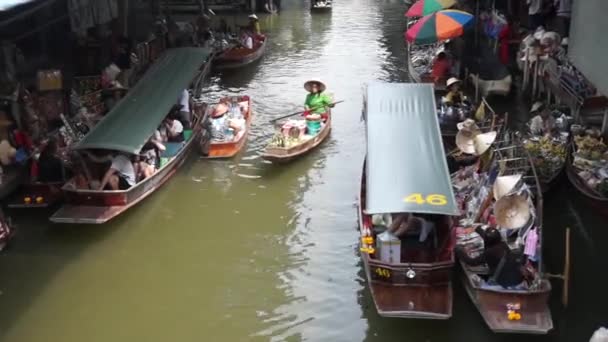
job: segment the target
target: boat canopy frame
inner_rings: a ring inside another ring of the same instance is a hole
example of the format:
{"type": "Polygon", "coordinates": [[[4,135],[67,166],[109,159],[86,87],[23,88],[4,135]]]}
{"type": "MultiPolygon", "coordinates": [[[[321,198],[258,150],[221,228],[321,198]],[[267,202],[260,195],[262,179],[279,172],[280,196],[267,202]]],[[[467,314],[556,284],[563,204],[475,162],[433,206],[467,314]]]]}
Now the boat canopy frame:
{"type": "Polygon", "coordinates": [[[209,60],[210,50],[203,48],[184,47],[167,50],[150,68],[138,82],[116,106],[79,142],[72,148],[76,150],[104,149],[132,154],[138,154],[146,141],[152,136],[171,109],[177,102],[182,91],[189,88],[194,81],[199,86],[198,75],[206,70],[201,68],[209,60]]]}
{"type": "Polygon", "coordinates": [[[366,214],[395,213],[413,213],[447,215],[460,215],[453,191],[441,135],[433,86],[429,84],[373,82],[367,85],[364,100],[364,116],[366,123],[367,155],[366,164],[366,214]]]}

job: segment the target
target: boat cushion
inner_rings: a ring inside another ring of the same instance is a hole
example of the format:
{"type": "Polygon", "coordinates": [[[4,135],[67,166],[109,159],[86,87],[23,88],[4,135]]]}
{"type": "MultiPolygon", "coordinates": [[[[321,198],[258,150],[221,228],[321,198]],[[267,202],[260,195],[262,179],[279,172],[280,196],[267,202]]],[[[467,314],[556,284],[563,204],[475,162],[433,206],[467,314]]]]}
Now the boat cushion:
{"type": "Polygon", "coordinates": [[[168,158],[175,157],[173,156],[177,155],[183,146],[183,142],[166,142],[168,143],[164,143],[166,150],[162,152],[161,157],[168,158]]]}

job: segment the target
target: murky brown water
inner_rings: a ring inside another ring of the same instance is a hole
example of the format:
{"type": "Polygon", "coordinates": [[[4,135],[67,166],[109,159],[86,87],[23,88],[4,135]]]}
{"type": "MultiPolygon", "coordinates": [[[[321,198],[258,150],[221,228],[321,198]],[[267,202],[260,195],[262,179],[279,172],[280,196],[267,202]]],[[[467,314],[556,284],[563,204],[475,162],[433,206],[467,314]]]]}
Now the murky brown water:
{"type": "Polygon", "coordinates": [[[606,253],[600,244],[608,238],[603,221],[584,209],[569,187],[548,196],[546,259],[549,267],[561,272],[562,229],[569,223],[574,229],[574,269],[570,311],[564,312],[557,304],[554,310],[558,331],[549,337],[524,337],[500,336],[490,333],[458,283],[453,319],[443,322],[379,318],[367,289],[357,251],[355,202],[365,147],[361,121],[362,84],[371,80],[406,81],[402,36],[404,4],[399,1],[373,0],[337,0],[332,14],[310,16],[307,4],[284,1],[281,16],[261,17],[262,28],[270,33],[269,52],[259,64],[233,74],[213,76],[209,97],[240,93],[252,95],[255,107],[253,130],[246,152],[233,160],[218,163],[201,160],[194,154],[176,177],[144,203],[105,226],[53,226],[47,223],[44,214],[14,213],[20,229],[14,244],[0,259],[0,340],[9,342],[152,341],[502,341],[584,341],[607,316],[607,300],[592,296],[606,287],[606,253]],[[337,100],[346,100],[334,109],[334,128],[330,140],[310,155],[287,166],[272,166],[257,157],[272,132],[268,119],[300,109],[304,97],[303,82],[312,76],[324,79],[337,100]]]}

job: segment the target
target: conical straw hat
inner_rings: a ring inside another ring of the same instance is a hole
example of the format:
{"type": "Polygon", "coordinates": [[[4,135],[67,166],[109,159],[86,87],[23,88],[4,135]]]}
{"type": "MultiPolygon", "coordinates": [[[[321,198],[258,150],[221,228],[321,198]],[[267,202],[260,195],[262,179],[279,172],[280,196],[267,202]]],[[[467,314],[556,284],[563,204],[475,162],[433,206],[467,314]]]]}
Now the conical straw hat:
{"type": "Polygon", "coordinates": [[[504,196],[509,194],[516,186],[522,178],[522,174],[517,174],[515,175],[501,176],[497,177],[495,181],[493,187],[493,191],[494,197],[497,201],[504,196]]]}
{"type": "Polygon", "coordinates": [[[477,131],[460,130],[456,136],[456,144],[460,151],[469,154],[480,155],[487,151],[492,144],[496,138],[497,133],[494,131],[486,133],[481,134],[477,131]]]}
{"type": "Polygon", "coordinates": [[[480,134],[476,136],[474,141],[475,149],[475,154],[480,155],[486,152],[492,145],[496,139],[497,135],[496,131],[480,134]]]}
{"type": "Polygon", "coordinates": [[[524,195],[509,195],[501,198],[495,203],[494,211],[498,225],[502,228],[513,229],[518,229],[524,226],[529,220],[531,216],[530,208],[527,199],[524,195]]]}

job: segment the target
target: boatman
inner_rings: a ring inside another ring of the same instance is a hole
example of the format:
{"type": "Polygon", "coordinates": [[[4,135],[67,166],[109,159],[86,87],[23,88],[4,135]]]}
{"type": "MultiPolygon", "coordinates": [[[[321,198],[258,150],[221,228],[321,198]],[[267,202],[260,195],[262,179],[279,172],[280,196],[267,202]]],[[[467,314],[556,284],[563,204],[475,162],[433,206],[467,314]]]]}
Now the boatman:
{"type": "Polygon", "coordinates": [[[261,30],[259,22],[259,20],[256,14],[252,14],[248,16],[249,22],[248,26],[246,27],[255,35],[261,35],[261,30]]]}
{"type": "Polygon", "coordinates": [[[533,117],[530,123],[530,130],[532,134],[537,135],[549,135],[555,130],[556,124],[556,120],[552,117],[550,112],[542,102],[539,101],[534,103],[530,111],[530,112],[533,117]]]}
{"type": "Polygon", "coordinates": [[[331,96],[325,93],[326,87],[322,81],[315,79],[307,81],[304,85],[304,88],[310,93],[306,96],[305,103],[305,111],[303,115],[305,117],[311,114],[319,114],[325,122],[328,118],[328,108],[334,107],[331,96]]]}
{"type": "Polygon", "coordinates": [[[466,98],[461,90],[460,91],[461,82],[458,78],[452,77],[447,81],[446,85],[448,89],[447,95],[442,99],[444,103],[449,105],[456,106],[460,106],[464,104],[466,100],[466,98]]]}

